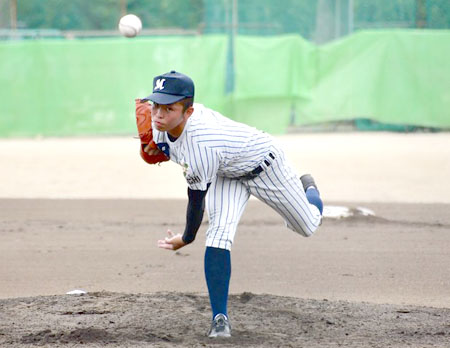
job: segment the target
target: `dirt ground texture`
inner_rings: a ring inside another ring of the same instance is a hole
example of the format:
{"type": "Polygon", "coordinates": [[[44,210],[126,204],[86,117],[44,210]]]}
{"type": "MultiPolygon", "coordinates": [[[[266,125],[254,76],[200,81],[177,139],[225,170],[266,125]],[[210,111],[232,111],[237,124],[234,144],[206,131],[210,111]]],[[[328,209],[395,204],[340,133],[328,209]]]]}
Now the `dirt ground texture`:
{"type": "Polygon", "coordinates": [[[450,336],[449,320],[450,310],[411,306],[379,305],[339,301],[313,300],[246,293],[231,296],[229,300],[233,334],[231,339],[210,339],[206,337],[206,325],[210,318],[208,297],[203,295],[184,293],[125,294],[103,292],[79,296],[53,296],[2,300],[0,304],[1,313],[0,342],[1,346],[47,346],[62,347],[76,345],[98,347],[171,347],[175,346],[198,347],[409,347],[447,347],[450,336]]]}
{"type": "Polygon", "coordinates": [[[318,180],[326,205],[370,208],[376,216],[357,215],[340,219],[325,218],[315,236],[305,238],[287,229],[279,216],[260,202],[251,200],[241,220],[232,251],[232,277],[230,287],[229,311],[233,335],[231,339],[210,340],[206,337],[211,315],[203,272],[204,236],[207,226],[206,216],[194,243],[176,252],[158,249],[155,243],[170,229],[179,233],[184,229],[186,203],[183,179],[179,169],[168,164],[157,167],[144,166],[136,155],[134,139],[80,139],[0,140],[1,179],[0,196],[0,347],[236,347],[450,347],[450,158],[449,135],[333,135],[303,135],[281,139],[289,148],[288,155],[301,174],[306,167],[318,180]],[[83,289],[87,294],[78,296],[65,294],[74,289],[83,289]],[[307,142],[315,151],[303,152],[307,142]]]}
{"type": "Polygon", "coordinates": [[[1,222],[1,288],[4,299],[0,301],[0,346],[24,347],[29,345],[60,346],[66,345],[160,347],[182,346],[317,347],[447,347],[450,340],[450,275],[449,264],[450,226],[449,205],[377,204],[364,205],[378,213],[375,217],[356,216],[340,220],[326,219],[315,236],[304,238],[286,229],[281,220],[271,209],[257,201],[251,201],[243,217],[232,253],[233,272],[231,285],[230,316],[233,327],[232,340],[210,340],[205,337],[211,317],[202,265],[206,220],[201,228],[195,243],[175,253],[156,248],[156,241],[168,227],[182,229],[184,214],[177,214],[169,225],[163,213],[172,210],[183,211],[186,202],[179,200],[31,200],[0,199],[1,210],[9,217],[1,222]],[[83,289],[89,293],[82,296],[64,295],[72,289],[83,289]]]}

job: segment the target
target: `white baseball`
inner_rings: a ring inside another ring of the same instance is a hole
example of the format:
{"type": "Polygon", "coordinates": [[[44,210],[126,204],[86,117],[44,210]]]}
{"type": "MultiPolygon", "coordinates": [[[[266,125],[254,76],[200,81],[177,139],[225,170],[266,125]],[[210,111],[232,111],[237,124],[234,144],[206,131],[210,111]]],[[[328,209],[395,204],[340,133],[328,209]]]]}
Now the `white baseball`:
{"type": "Polygon", "coordinates": [[[118,27],[121,34],[126,37],[134,37],[139,34],[142,28],[142,23],[140,19],[140,18],[135,15],[131,14],[127,14],[120,19],[118,27]]]}

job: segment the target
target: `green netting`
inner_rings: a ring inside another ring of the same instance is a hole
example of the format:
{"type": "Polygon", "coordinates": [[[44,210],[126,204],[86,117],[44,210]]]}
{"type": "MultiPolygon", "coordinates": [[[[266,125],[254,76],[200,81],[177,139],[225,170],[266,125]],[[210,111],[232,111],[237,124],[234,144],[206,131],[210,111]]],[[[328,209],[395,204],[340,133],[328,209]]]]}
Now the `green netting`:
{"type": "Polygon", "coordinates": [[[326,45],[315,46],[296,36],[269,38],[239,37],[237,41],[235,104],[240,105],[234,116],[258,127],[262,121],[269,131],[285,130],[287,124],[302,125],[365,118],[388,124],[443,128],[450,127],[450,31],[389,30],[361,32],[326,45]],[[273,105],[262,116],[260,103],[273,105]]]}
{"type": "Polygon", "coordinates": [[[417,28],[450,29],[450,1],[446,0],[276,0],[204,0],[204,33],[226,33],[231,29],[233,19],[237,24],[235,30],[242,35],[268,35],[299,34],[304,38],[317,43],[329,42],[358,30],[369,30],[377,28],[417,28]]]}
{"type": "Polygon", "coordinates": [[[200,37],[137,39],[133,40],[121,39],[73,40],[46,40],[4,43],[0,44],[0,78],[1,82],[0,99],[0,136],[24,136],[37,134],[50,135],[95,134],[128,133],[135,132],[134,97],[142,98],[151,93],[153,76],[173,69],[188,72],[195,81],[201,81],[197,86],[197,96],[206,103],[218,108],[223,107],[223,101],[225,74],[226,41],[225,37],[205,36],[200,37]]]}
{"type": "Polygon", "coordinates": [[[297,35],[287,35],[279,37],[250,37],[240,36],[236,41],[236,83],[234,94],[235,99],[254,98],[279,98],[284,97],[309,99],[314,75],[314,55],[316,47],[297,35]]]}
{"type": "Polygon", "coordinates": [[[448,128],[450,124],[450,45],[450,31],[391,30],[383,31],[361,32],[317,49],[317,73],[311,99],[297,102],[299,116],[295,122],[302,125],[309,122],[326,121],[359,118],[366,118],[386,123],[448,128]]]}
{"type": "Polygon", "coordinates": [[[134,97],[143,97],[150,93],[153,76],[174,69],[190,75],[196,83],[196,100],[216,109],[233,118],[273,133],[284,133],[289,124],[302,125],[362,118],[388,124],[446,128],[450,126],[450,31],[389,30],[361,32],[326,45],[316,46],[297,35],[270,37],[238,36],[235,41],[234,90],[227,90],[227,36],[213,36],[123,39],[67,40],[46,40],[0,43],[0,136],[66,135],[87,134],[116,134],[135,133],[134,97]]]}

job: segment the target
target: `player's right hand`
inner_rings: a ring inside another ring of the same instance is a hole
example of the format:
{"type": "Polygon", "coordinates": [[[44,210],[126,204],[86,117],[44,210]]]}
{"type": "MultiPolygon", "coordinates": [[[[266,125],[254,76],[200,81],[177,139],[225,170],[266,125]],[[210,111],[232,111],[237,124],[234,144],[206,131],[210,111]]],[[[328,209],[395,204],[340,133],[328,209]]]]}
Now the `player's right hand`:
{"type": "Polygon", "coordinates": [[[149,155],[157,155],[162,153],[162,151],[160,149],[156,148],[151,148],[149,144],[144,147],[143,151],[149,155]]]}
{"type": "Polygon", "coordinates": [[[176,234],[176,235],[170,230],[167,231],[168,235],[169,236],[162,240],[158,240],[158,247],[161,248],[171,250],[176,250],[186,245],[186,244],[183,240],[181,234],[176,234]]]}

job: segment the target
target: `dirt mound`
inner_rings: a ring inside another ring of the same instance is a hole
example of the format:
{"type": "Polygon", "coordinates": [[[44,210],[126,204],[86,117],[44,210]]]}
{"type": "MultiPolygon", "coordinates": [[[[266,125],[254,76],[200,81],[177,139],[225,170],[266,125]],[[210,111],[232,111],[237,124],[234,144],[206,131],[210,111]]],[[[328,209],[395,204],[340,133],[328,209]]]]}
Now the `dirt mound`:
{"type": "Polygon", "coordinates": [[[229,339],[210,339],[206,337],[211,315],[207,296],[184,293],[131,294],[100,292],[78,296],[68,295],[0,300],[0,346],[22,347],[39,346],[64,347],[70,346],[149,347],[171,347],[175,346],[204,347],[229,346],[250,347],[327,347],[332,346],[359,347],[447,347],[450,340],[450,309],[444,309],[409,306],[381,305],[323,300],[310,300],[268,295],[258,295],[248,292],[230,296],[229,307],[233,338],[229,339]]]}

